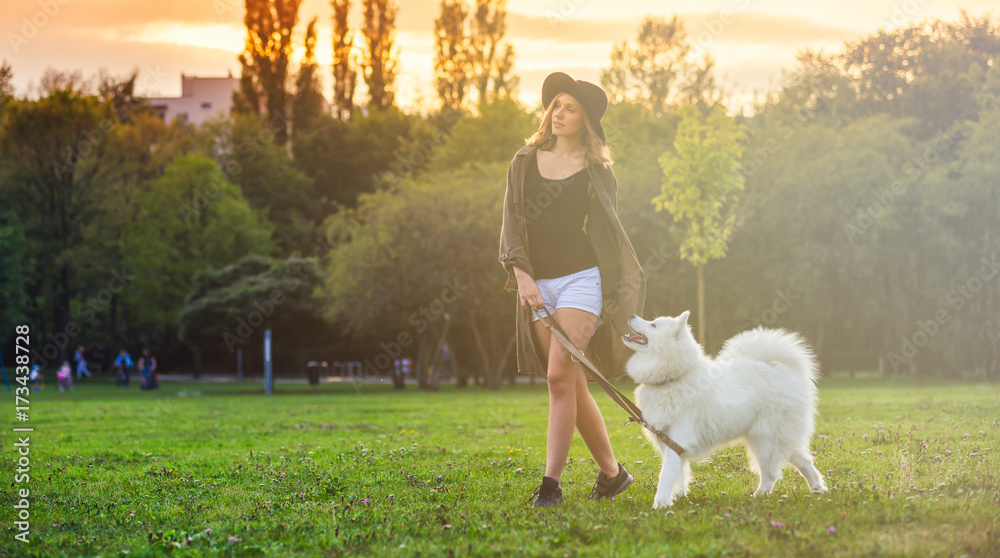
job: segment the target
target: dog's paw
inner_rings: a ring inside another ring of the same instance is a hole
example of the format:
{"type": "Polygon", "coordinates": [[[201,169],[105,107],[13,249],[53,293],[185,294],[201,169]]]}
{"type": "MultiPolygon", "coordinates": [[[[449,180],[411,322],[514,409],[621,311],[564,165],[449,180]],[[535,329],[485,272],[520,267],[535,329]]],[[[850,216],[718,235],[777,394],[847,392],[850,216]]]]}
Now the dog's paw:
{"type": "Polygon", "coordinates": [[[672,504],[672,500],[665,498],[658,498],[654,500],[653,509],[657,509],[670,507],[672,504]]]}
{"type": "Polygon", "coordinates": [[[823,493],[827,491],[828,491],[828,487],[824,484],[820,484],[819,486],[812,488],[811,487],[811,492],[817,494],[823,493]]]}

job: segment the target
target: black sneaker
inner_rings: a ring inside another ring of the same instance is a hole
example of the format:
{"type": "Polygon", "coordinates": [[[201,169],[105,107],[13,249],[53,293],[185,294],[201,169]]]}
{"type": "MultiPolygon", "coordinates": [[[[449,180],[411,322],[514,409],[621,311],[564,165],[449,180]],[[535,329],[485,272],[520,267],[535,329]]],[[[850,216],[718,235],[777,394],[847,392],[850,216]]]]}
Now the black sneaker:
{"type": "Polygon", "coordinates": [[[542,484],[533,492],[532,497],[538,496],[533,502],[533,507],[539,507],[552,506],[561,503],[562,499],[562,493],[557,480],[549,477],[543,477],[542,484]]]}
{"type": "Polygon", "coordinates": [[[590,496],[590,500],[599,500],[613,497],[619,494],[632,484],[633,480],[633,476],[626,471],[621,463],[619,463],[619,472],[617,476],[613,478],[609,478],[601,471],[590,496]]]}

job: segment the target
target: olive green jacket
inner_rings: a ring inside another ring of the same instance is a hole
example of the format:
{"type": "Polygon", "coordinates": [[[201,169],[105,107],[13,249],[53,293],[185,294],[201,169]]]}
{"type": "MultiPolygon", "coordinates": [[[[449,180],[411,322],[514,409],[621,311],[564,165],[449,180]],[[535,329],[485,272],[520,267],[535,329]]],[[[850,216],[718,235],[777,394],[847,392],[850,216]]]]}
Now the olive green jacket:
{"type": "MultiPolygon", "coordinates": [[[[584,229],[595,251],[601,276],[603,296],[602,322],[588,344],[585,354],[607,378],[623,375],[625,362],[632,353],[621,341],[621,336],[630,330],[626,322],[633,314],[642,315],[645,298],[645,277],[632,246],[617,215],[617,181],[610,165],[589,165],[587,169],[590,180],[590,203],[584,229]]],[[[534,278],[525,219],[524,180],[526,164],[537,164],[535,154],[537,146],[526,145],[517,152],[509,166],[505,193],[500,241],[499,260],[508,274],[505,291],[517,291],[514,265],[534,278]]],[[[521,307],[519,296],[516,300],[516,337],[518,373],[546,377],[548,356],[543,354],[531,329],[531,309],[521,307]]]]}

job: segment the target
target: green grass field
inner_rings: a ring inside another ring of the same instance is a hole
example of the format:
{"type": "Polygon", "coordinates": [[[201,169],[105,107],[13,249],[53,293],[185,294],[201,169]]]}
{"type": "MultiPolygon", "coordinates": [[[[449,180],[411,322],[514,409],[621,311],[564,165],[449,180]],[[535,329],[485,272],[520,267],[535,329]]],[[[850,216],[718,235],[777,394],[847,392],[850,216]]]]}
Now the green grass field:
{"type": "Polygon", "coordinates": [[[78,383],[75,392],[59,393],[51,383],[44,392],[31,394],[29,423],[10,421],[3,434],[5,481],[4,532],[0,553],[5,556],[463,556],[467,555],[526,556],[997,556],[1000,552],[1000,386],[992,384],[833,379],[820,382],[820,414],[812,449],[832,491],[811,496],[803,479],[789,467],[771,495],[752,498],[756,483],[741,446],[720,450],[709,460],[694,464],[691,490],[668,511],[651,509],[659,460],[635,424],[623,426],[625,414],[594,385],[593,392],[604,413],[616,453],[637,479],[615,502],[587,500],[598,469],[577,434],[563,480],[565,501],[557,509],[533,510],[527,500],[543,474],[547,396],[543,383],[491,392],[479,389],[395,393],[383,385],[324,384],[315,392],[303,384],[278,384],[274,396],[264,396],[262,384],[166,384],[159,392],[124,391],[104,383],[78,383]],[[13,426],[33,426],[30,441],[30,544],[15,541],[16,467],[13,426]]]}

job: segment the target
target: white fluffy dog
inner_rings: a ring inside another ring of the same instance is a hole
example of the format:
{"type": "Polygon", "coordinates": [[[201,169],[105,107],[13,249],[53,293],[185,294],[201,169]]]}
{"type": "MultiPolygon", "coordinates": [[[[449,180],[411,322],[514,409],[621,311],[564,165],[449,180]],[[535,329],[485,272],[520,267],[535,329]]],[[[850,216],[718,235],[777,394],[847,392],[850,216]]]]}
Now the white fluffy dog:
{"type": "Polygon", "coordinates": [[[635,391],[636,402],[645,420],[653,427],[665,433],[685,450],[680,456],[644,428],[644,433],[662,454],[662,465],[653,508],[671,505],[674,497],[685,495],[690,478],[690,460],[706,456],[719,446],[745,439],[751,467],[761,477],[755,494],[768,493],[779,478],[786,462],[791,463],[805,479],[813,493],[827,490],[823,477],[813,464],[809,445],[814,429],[817,366],[812,351],[798,335],[782,330],[758,328],[737,335],[728,340],[716,358],[709,358],[694,338],[687,322],[689,311],[677,317],[659,317],[649,322],[635,315],[628,322],[633,332],[622,337],[623,343],[634,351],[626,366],[626,371],[639,385],[635,391]]]}

